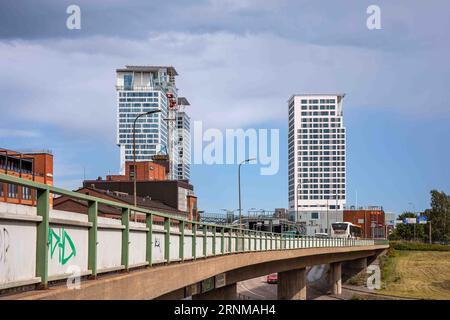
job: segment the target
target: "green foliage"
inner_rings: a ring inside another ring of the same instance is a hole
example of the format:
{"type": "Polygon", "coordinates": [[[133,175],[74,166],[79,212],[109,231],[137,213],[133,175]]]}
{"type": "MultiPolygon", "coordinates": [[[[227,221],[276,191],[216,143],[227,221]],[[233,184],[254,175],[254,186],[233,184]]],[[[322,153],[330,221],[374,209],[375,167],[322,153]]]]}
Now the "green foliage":
{"type": "Polygon", "coordinates": [[[395,250],[395,248],[391,245],[391,241],[390,243],[390,247],[386,255],[383,255],[379,257],[381,273],[382,285],[385,289],[387,283],[397,282],[400,281],[400,277],[394,272],[395,268],[396,258],[397,257],[402,254],[401,253],[401,252],[395,250]]]}
{"type": "Polygon", "coordinates": [[[432,231],[432,241],[450,241],[450,196],[442,192],[435,190],[431,190],[431,209],[425,211],[425,213],[430,221],[431,219],[432,231]]]}
{"type": "MultiPolygon", "coordinates": [[[[389,237],[390,240],[398,240],[402,239],[409,240],[425,240],[425,228],[423,224],[398,224],[394,231],[389,237]]],[[[417,218],[417,214],[410,212],[404,212],[403,214],[399,215],[398,220],[402,220],[405,218],[417,218]]]]}
{"type": "MultiPolygon", "coordinates": [[[[431,208],[424,211],[423,215],[427,217],[428,221],[431,221],[431,233],[432,241],[442,241],[446,242],[450,241],[450,196],[442,192],[435,190],[430,191],[431,197],[431,208]]],[[[430,223],[425,224],[398,224],[393,233],[389,236],[389,240],[408,240],[429,241],[430,223]],[[415,239],[414,236],[414,227],[415,229],[415,239]]],[[[405,218],[413,218],[417,217],[415,213],[409,212],[405,212],[397,218],[402,221],[405,218]]]]}
{"type": "Polygon", "coordinates": [[[390,252],[396,252],[393,254],[397,254],[398,253],[394,250],[407,250],[428,251],[450,251],[450,245],[430,244],[421,242],[401,241],[390,241],[390,252]]]}

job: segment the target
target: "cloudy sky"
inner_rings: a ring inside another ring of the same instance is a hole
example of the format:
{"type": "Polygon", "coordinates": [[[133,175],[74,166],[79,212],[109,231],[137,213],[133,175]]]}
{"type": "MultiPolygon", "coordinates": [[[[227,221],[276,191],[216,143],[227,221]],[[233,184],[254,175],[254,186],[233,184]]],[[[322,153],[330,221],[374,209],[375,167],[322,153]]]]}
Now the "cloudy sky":
{"type": "MultiPolygon", "coordinates": [[[[273,176],[260,176],[258,165],[248,166],[243,174],[243,208],[287,207],[287,101],[291,93],[326,92],[345,92],[344,111],[347,134],[347,203],[354,204],[357,190],[359,205],[380,204],[390,211],[417,210],[428,207],[430,188],[450,191],[449,149],[450,125],[450,79],[449,2],[445,0],[358,0],[336,1],[313,0],[293,1],[284,0],[122,1],[46,1],[1,0],[0,9],[0,146],[15,149],[51,149],[55,156],[56,185],[72,189],[80,186],[83,177],[90,178],[118,172],[119,154],[115,141],[115,69],[127,65],[172,65],[178,70],[177,87],[191,102],[190,113],[192,120],[202,120],[205,127],[220,128],[280,128],[280,172],[273,176]],[[81,30],[66,29],[67,7],[75,3],[81,7],[81,30]],[[381,31],[366,28],[367,6],[377,4],[381,10],[381,31]]],[[[223,208],[235,209],[237,205],[236,165],[215,166],[193,165],[192,176],[201,209],[213,212],[223,208]]]]}

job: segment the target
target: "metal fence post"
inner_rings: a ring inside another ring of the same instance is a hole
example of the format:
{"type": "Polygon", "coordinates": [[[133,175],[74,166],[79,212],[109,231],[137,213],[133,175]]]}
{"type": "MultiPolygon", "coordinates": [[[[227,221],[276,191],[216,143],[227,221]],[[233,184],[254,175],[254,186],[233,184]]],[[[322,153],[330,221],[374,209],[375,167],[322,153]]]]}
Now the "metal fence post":
{"type": "Polygon", "coordinates": [[[264,232],[265,244],[265,251],[269,250],[268,249],[268,238],[267,240],[268,237],[267,232],[264,232]]]}
{"type": "Polygon", "coordinates": [[[206,258],[207,254],[207,233],[208,229],[207,225],[204,225],[203,228],[203,257],[206,258]]]}
{"type": "Polygon", "coordinates": [[[231,253],[232,251],[232,230],[231,228],[227,231],[229,232],[228,243],[229,241],[228,252],[231,253]]]}
{"type": "Polygon", "coordinates": [[[195,223],[192,223],[192,257],[195,261],[196,257],[196,248],[197,236],[196,238],[197,227],[195,223]]]}
{"type": "Polygon", "coordinates": [[[165,239],[164,248],[164,252],[166,263],[170,263],[170,232],[171,234],[170,225],[170,218],[165,217],[164,220],[165,239]]]}
{"type": "Polygon", "coordinates": [[[98,205],[97,201],[88,201],[88,220],[92,225],[89,230],[88,235],[88,269],[91,270],[91,277],[95,279],[97,275],[97,247],[98,243],[97,239],[98,219],[97,215],[98,209],[98,205]]]}
{"type": "Polygon", "coordinates": [[[222,227],[221,234],[221,254],[223,255],[225,252],[225,229],[226,228],[222,227]]]}
{"type": "Polygon", "coordinates": [[[216,233],[217,229],[216,231],[216,226],[214,226],[212,227],[213,231],[213,236],[212,251],[212,255],[215,256],[216,254],[216,233]]]}
{"type": "Polygon", "coordinates": [[[184,253],[185,235],[185,221],[183,220],[184,221],[179,221],[180,240],[179,243],[179,257],[181,261],[184,261],[184,253]]]}
{"type": "Polygon", "coordinates": [[[260,238],[260,251],[264,250],[262,249],[263,247],[262,242],[263,244],[263,233],[261,232],[259,232],[260,238]]]}
{"type": "Polygon", "coordinates": [[[49,233],[49,199],[50,193],[48,189],[36,189],[37,197],[37,205],[36,203],[37,211],[37,215],[43,218],[37,225],[36,258],[36,276],[40,277],[41,281],[40,286],[41,289],[48,289],[48,265],[49,233]]]}
{"type": "Polygon", "coordinates": [[[149,266],[152,266],[152,257],[153,237],[153,233],[152,229],[153,225],[153,214],[147,214],[146,217],[146,227],[149,229],[146,236],[146,262],[147,260],[149,266]]]}
{"type": "MultiPolygon", "coordinates": [[[[130,209],[126,208],[122,208],[122,216],[121,220],[122,224],[124,227],[124,229],[122,229],[122,240],[121,259],[121,263],[124,267],[127,272],[129,265],[129,248],[130,242],[129,238],[130,228],[130,209]]],[[[133,213],[136,215],[136,212],[133,213]]]]}

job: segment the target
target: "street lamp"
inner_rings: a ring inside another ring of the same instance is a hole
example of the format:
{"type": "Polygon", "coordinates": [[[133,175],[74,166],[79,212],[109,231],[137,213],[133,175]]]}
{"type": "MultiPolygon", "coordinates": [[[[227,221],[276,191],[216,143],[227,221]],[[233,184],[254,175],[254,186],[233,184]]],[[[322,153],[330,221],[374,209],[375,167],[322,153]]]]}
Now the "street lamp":
{"type": "MultiPolygon", "coordinates": [[[[137,204],[136,183],[136,176],[137,172],[136,163],[136,143],[135,130],[135,126],[137,121],[140,117],[157,113],[161,112],[161,110],[153,110],[138,115],[134,120],[133,125],[133,172],[134,192],[134,205],[136,208],[137,204]]],[[[134,219],[136,222],[136,212],[135,215],[135,219],[134,219]]]]}
{"type": "Polygon", "coordinates": [[[241,165],[245,163],[247,163],[256,159],[253,158],[242,161],[238,166],[238,184],[239,202],[239,220],[241,230],[242,228],[242,216],[241,199],[241,190],[240,177],[240,173],[241,165]]]}

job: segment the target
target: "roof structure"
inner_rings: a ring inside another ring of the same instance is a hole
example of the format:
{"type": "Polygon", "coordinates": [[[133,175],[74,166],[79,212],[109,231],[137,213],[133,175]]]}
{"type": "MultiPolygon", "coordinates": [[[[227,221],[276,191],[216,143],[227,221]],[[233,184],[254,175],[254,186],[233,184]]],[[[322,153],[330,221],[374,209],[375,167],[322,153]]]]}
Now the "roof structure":
{"type": "Polygon", "coordinates": [[[173,66],[130,66],[128,65],[123,68],[116,69],[116,72],[155,72],[159,70],[160,69],[167,69],[170,74],[173,75],[177,76],[178,74],[176,70],[173,66]]]}

